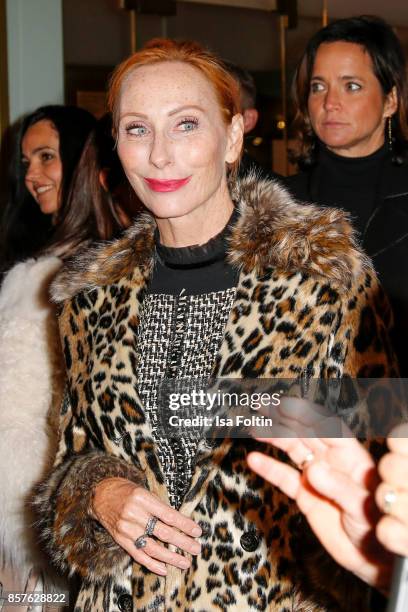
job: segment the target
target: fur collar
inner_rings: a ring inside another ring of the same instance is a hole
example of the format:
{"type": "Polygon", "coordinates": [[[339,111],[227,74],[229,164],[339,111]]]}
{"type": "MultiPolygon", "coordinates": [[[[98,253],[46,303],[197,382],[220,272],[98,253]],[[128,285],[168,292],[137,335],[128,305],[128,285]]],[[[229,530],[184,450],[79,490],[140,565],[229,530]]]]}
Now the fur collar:
{"type": "MultiPolygon", "coordinates": [[[[282,273],[291,274],[299,271],[325,278],[336,285],[349,285],[363,270],[371,267],[370,261],[357,246],[356,238],[347,214],[341,210],[296,202],[276,181],[258,180],[255,175],[251,174],[232,185],[231,194],[239,209],[240,216],[231,234],[228,258],[232,265],[246,272],[261,273],[270,266],[282,273]]],[[[121,238],[109,243],[87,248],[66,264],[51,287],[54,301],[61,302],[84,290],[88,291],[97,287],[111,284],[126,276],[131,276],[135,268],[139,268],[145,275],[149,274],[153,261],[155,220],[146,212],[129,228],[121,238]]]]}

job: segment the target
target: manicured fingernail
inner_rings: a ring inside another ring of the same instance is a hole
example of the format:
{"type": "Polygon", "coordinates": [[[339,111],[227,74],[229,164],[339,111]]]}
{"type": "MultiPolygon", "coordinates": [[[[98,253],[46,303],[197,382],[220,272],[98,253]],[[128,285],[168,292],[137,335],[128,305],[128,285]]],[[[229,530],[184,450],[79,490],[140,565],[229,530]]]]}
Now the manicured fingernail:
{"type": "Polygon", "coordinates": [[[194,554],[199,554],[201,551],[201,545],[198,543],[194,543],[191,548],[192,548],[193,555],[194,554]]]}
{"type": "Polygon", "coordinates": [[[190,562],[186,559],[184,559],[180,561],[180,567],[184,569],[188,569],[190,566],[190,562]]]}
{"type": "Polygon", "coordinates": [[[167,570],[164,568],[160,568],[157,570],[160,575],[166,576],[167,574],[167,570]]]}
{"type": "Polygon", "coordinates": [[[202,533],[202,531],[200,527],[194,527],[192,531],[192,535],[196,537],[200,536],[202,533]]]}

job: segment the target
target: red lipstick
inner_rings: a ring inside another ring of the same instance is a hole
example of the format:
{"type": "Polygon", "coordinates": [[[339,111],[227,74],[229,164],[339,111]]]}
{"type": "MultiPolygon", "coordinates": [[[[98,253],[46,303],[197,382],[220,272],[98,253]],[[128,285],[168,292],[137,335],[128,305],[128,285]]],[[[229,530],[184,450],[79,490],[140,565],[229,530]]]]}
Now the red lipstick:
{"type": "Polygon", "coordinates": [[[161,180],[149,178],[144,178],[145,182],[147,183],[151,190],[158,192],[172,192],[177,190],[189,182],[191,176],[182,179],[174,180],[161,180]]]}

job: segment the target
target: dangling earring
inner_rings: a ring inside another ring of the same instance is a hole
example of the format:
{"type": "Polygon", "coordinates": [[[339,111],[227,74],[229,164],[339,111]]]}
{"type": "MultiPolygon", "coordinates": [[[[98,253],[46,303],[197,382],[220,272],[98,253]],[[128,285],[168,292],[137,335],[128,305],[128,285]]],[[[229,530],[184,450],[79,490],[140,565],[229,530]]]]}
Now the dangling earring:
{"type": "Polygon", "coordinates": [[[390,151],[394,150],[393,149],[393,145],[392,126],[392,116],[389,116],[388,119],[388,146],[390,151]]]}

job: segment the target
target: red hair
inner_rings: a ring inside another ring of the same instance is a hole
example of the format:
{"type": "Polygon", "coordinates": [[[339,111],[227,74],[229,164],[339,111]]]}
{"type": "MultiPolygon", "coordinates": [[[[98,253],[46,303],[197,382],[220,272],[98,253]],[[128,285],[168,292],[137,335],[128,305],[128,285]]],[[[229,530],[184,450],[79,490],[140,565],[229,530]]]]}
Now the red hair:
{"type": "Polygon", "coordinates": [[[235,80],[227,71],[220,60],[210,52],[202,48],[198,43],[191,41],[183,41],[179,42],[171,39],[157,38],[147,43],[144,48],[130,56],[115,69],[110,81],[108,96],[108,105],[113,117],[113,126],[116,131],[118,122],[118,109],[122,88],[128,76],[138,67],[169,61],[178,62],[184,62],[192,66],[201,72],[213,86],[225,124],[229,125],[234,115],[240,112],[240,94],[239,87],[235,80]]]}

